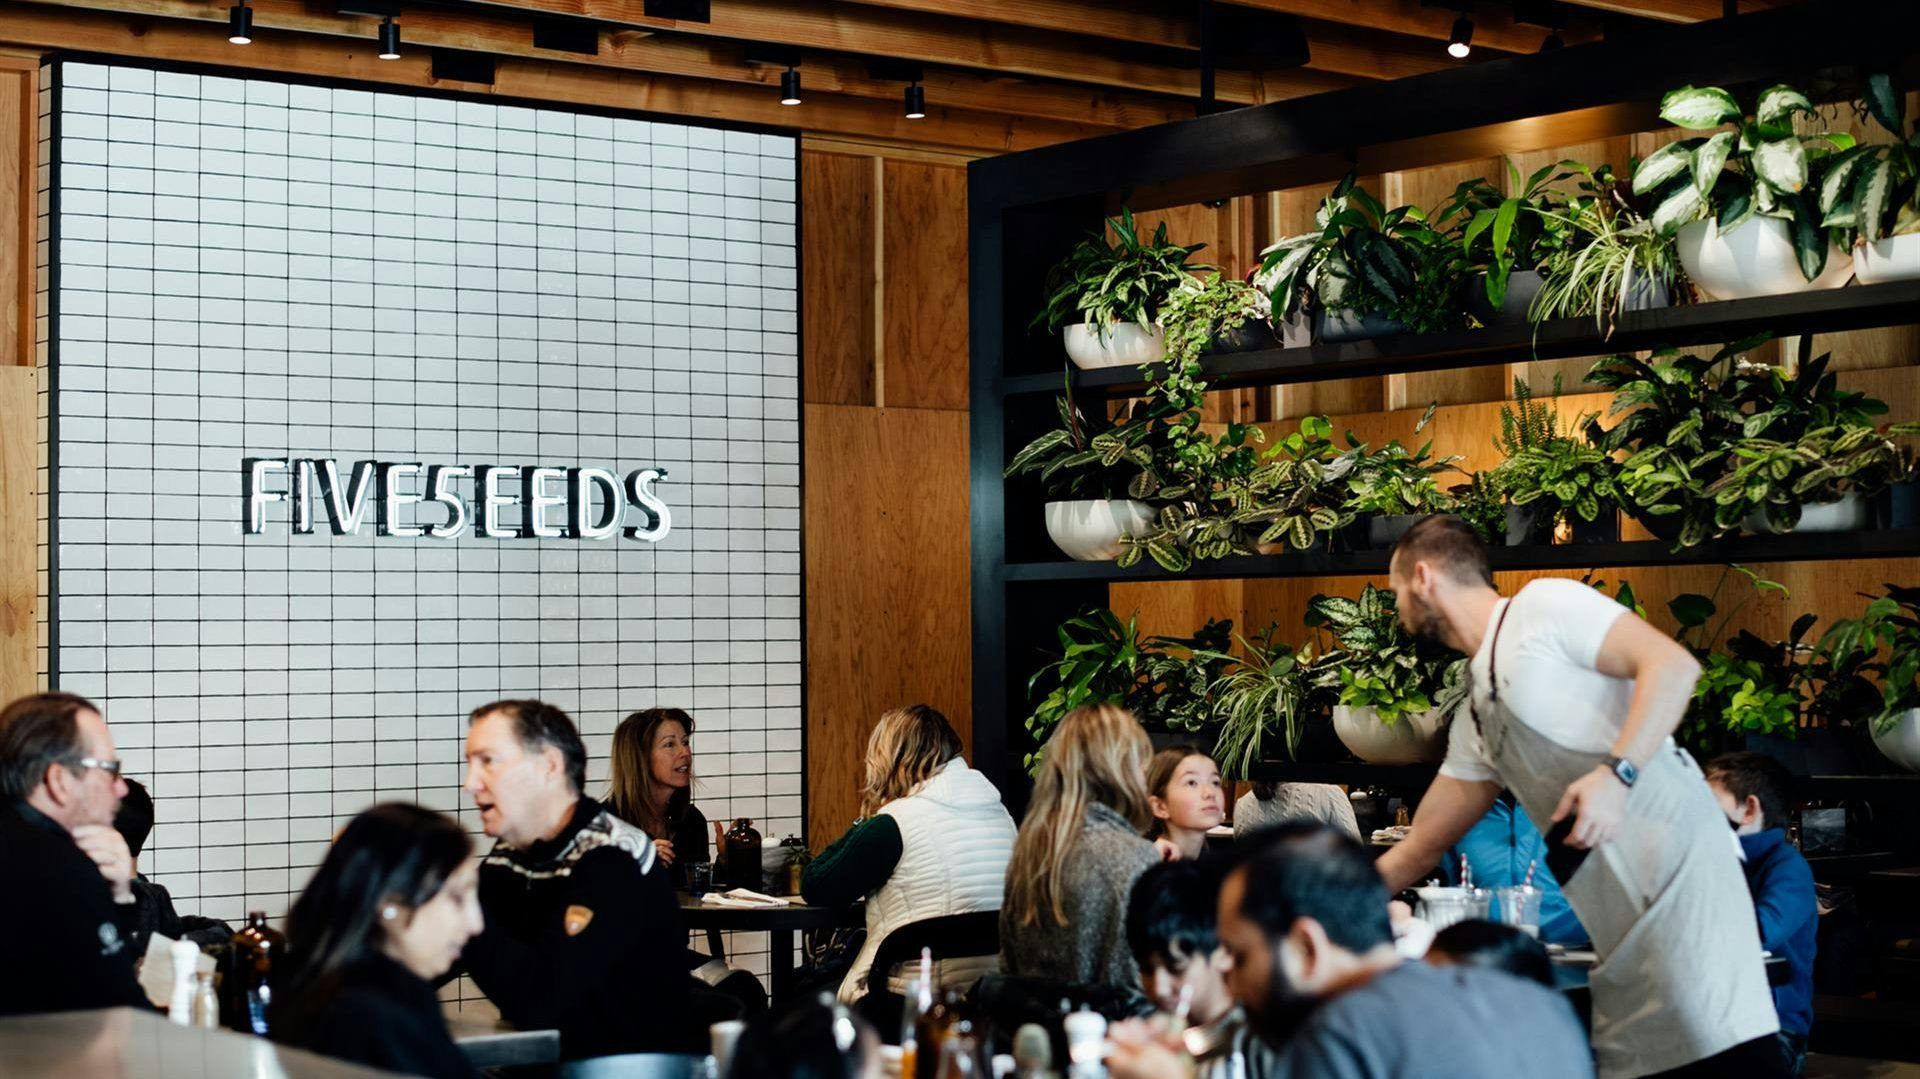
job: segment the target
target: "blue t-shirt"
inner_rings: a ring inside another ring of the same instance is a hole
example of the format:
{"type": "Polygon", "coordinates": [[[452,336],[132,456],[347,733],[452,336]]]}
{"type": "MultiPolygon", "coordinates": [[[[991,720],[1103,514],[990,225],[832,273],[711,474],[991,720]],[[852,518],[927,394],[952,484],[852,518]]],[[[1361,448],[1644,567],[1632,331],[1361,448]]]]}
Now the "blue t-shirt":
{"type": "Polygon", "coordinates": [[[1471,867],[1474,886],[1491,889],[1525,883],[1530,863],[1533,867],[1532,885],[1541,891],[1540,941],[1571,947],[1585,947],[1589,938],[1546,864],[1546,844],[1540,832],[1509,796],[1503,793],[1484,817],[1442,858],[1441,869],[1449,884],[1459,885],[1461,855],[1471,867]]]}
{"type": "Polygon", "coordinates": [[[1739,837],[1745,860],[1744,868],[1755,907],[1764,948],[1787,959],[1792,977],[1772,989],[1782,1031],[1805,1036],[1810,1032],[1812,1020],[1813,970],[1818,922],[1815,882],[1805,857],[1787,841],[1783,830],[1777,828],[1739,837]]]}

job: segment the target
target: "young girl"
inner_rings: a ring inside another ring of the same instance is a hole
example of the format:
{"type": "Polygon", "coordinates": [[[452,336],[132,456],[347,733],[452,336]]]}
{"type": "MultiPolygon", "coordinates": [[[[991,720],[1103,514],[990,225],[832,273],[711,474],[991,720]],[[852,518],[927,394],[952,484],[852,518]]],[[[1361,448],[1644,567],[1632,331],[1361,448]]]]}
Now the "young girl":
{"type": "Polygon", "coordinates": [[[1147,770],[1148,802],[1154,820],[1148,834],[1166,860],[1196,860],[1204,852],[1207,832],[1224,818],[1225,794],[1218,766],[1210,757],[1188,744],[1161,749],[1152,759],[1147,770]]]}

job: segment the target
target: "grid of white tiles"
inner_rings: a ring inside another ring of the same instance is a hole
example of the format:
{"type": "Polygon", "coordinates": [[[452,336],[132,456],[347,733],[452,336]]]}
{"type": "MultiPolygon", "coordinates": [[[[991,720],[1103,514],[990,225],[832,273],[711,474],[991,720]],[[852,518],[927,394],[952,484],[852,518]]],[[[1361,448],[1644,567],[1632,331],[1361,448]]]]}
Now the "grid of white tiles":
{"type": "Polygon", "coordinates": [[[604,787],[611,730],[626,711],[657,704],[686,706],[697,719],[698,801],[713,820],[749,815],[771,840],[801,829],[801,691],[795,139],[465,101],[67,62],[57,76],[55,535],[58,685],[101,699],[130,773],[150,782],[161,819],[141,867],[171,888],[180,908],[233,919],[254,908],[280,917],[344,820],[377,800],[410,799],[475,821],[458,784],[466,711],[495,697],[540,696],[572,711],[589,741],[591,787],[604,787]],[[243,456],[664,468],[674,528],[665,541],[382,537],[291,534],[275,505],[265,535],[240,534],[243,456]]]}

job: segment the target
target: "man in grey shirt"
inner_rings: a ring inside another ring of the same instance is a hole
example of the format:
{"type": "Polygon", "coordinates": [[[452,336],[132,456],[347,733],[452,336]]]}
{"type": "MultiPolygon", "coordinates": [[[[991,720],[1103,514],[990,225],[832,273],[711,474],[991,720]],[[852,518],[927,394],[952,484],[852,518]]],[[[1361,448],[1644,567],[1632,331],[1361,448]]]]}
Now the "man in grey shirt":
{"type": "MultiPolygon", "coordinates": [[[[1394,949],[1384,884],[1360,845],[1321,823],[1292,823],[1264,832],[1226,879],[1219,897],[1219,939],[1232,959],[1228,981],[1260,1037],[1279,1051],[1267,1075],[1279,1079],[1451,1079],[1464,1076],[1553,1076],[1557,1079],[1582,1079],[1595,1073],[1586,1037],[1570,1006],[1558,993],[1497,971],[1404,962],[1394,949]]],[[[1168,1079],[1186,1074],[1187,1063],[1156,1045],[1126,1045],[1108,1062],[1115,1079],[1168,1079]]]]}

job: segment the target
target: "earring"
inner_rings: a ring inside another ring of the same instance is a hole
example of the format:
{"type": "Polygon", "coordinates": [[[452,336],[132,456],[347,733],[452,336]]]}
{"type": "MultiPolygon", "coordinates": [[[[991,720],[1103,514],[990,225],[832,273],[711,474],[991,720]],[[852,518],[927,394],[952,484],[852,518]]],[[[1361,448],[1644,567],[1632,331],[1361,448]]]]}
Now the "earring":
{"type": "Polygon", "coordinates": [[[398,916],[398,908],[392,905],[388,905],[382,909],[381,915],[384,920],[390,921],[395,920],[398,916]]]}

